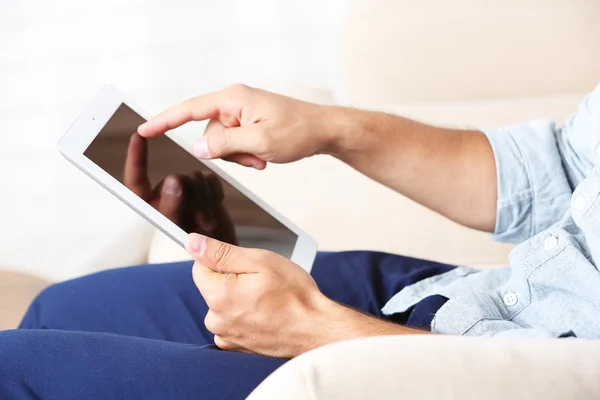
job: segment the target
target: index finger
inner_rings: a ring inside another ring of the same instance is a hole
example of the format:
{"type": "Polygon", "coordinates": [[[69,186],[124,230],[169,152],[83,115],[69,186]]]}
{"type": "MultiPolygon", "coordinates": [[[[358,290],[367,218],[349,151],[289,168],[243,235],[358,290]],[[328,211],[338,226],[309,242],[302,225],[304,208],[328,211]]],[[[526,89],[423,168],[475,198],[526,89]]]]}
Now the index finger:
{"type": "Polygon", "coordinates": [[[171,107],[157,116],[138,127],[138,132],[141,136],[149,138],[159,135],[192,121],[201,121],[217,117],[219,113],[219,105],[218,100],[220,96],[220,92],[212,92],[206,94],[191,98],[171,107]]]}

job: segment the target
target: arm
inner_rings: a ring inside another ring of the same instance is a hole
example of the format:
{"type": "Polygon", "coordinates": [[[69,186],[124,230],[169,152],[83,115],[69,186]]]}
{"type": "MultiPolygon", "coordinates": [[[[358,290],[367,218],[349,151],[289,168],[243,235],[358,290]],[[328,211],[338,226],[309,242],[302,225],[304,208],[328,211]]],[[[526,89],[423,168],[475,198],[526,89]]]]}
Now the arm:
{"type": "Polygon", "coordinates": [[[227,89],[192,98],[171,108],[139,128],[138,132],[145,137],[155,136],[193,120],[210,120],[204,136],[193,148],[199,158],[224,158],[242,165],[263,169],[267,162],[286,163],[320,153],[332,154],[362,173],[457,222],[478,229],[490,231],[494,230],[496,211],[496,179],[494,158],[488,142],[481,132],[438,128],[388,114],[312,104],[241,85],[235,85],[227,89]]]}
{"type": "Polygon", "coordinates": [[[139,128],[140,135],[148,137],[158,135],[193,120],[210,120],[204,136],[193,148],[199,158],[223,158],[263,170],[268,162],[285,163],[320,153],[332,154],[364,174],[457,222],[474,228],[494,232],[499,240],[518,243],[536,234],[561,218],[568,208],[572,190],[583,178],[593,164],[600,123],[600,86],[583,100],[577,113],[563,128],[557,129],[552,121],[541,120],[485,132],[437,128],[392,115],[312,104],[241,85],[235,85],[227,89],[193,98],[171,108],[139,128]]]}
{"type": "Polygon", "coordinates": [[[335,137],[328,151],[360,172],[423,205],[459,223],[473,228],[490,232],[494,230],[496,218],[496,169],[492,150],[486,137],[480,131],[459,130],[439,128],[396,116],[377,112],[369,112],[335,107],[331,112],[334,116],[335,137]]]}
{"type": "Polygon", "coordinates": [[[437,128],[392,115],[337,108],[336,127],[331,153],[364,174],[439,213],[459,223],[477,229],[494,232],[497,240],[519,243],[540,232],[559,220],[569,208],[572,192],[600,159],[600,85],[582,100],[576,113],[559,129],[552,120],[539,120],[482,132],[437,128]]]}

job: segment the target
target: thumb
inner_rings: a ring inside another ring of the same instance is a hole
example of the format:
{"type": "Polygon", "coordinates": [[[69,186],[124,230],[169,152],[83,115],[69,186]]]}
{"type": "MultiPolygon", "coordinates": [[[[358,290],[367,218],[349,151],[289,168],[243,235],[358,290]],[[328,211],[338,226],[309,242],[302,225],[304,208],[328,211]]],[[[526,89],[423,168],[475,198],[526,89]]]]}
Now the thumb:
{"type": "Polygon", "coordinates": [[[226,128],[221,125],[214,124],[206,129],[204,136],[197,140],[193,147],[193,154],[202,159],[226,158],[234,155],[247,154],[259,159],[266,149],[263,145],[264,140],[263,136],[259,132],[259,128],[254,124],[243,127],[226,128]]]}
{"type": "Polygon", "coordinates": [[[200,264],[215,271],[234,274],[243,274],[255,272],[249,257],[245,254],[248,250],[195,233],[188,234],[188,241],[186,245],[186,249],[191,256],[200,264]]]}

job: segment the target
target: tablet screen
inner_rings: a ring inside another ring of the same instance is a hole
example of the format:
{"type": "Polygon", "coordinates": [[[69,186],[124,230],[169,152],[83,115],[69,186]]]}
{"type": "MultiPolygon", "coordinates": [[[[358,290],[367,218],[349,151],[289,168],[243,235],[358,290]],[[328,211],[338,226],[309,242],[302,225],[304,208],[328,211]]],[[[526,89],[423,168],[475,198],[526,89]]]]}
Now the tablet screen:
{"type": "Polygon", "coordinates": [[[125,104],[121,105],[86,150],[83,154],[188,233],[197,232],[230,243],[245,247],[261,248],[273,251],[290,259],[298,236],[263,209],[209,169],[168,137],[163,135],[150,139],[145,139],[135,133],[137,129],[145,120],[125,104]]]}

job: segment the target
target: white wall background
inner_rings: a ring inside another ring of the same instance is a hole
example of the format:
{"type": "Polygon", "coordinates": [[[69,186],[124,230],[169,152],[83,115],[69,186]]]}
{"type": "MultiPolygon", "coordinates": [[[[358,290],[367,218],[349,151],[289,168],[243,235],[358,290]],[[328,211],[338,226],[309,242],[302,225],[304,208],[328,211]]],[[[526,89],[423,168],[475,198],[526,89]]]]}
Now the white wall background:
{"type": "MultiPolygon", "coordinates": [[[[109,267],[144,262],[153,230],[135,214],[64,161],[55,150],[55,143],[103,84],[110,81],[152,113],[186,97],[238,81],[331,102],[330,90],[350,105],[379,108],[438,123],[487,127],[547,116],[563,117],[573,111],[582,91],[597,81],[598,47],[597,0],[573,0],[550,7],[544,0],[492,2],[485,8],[474,0],[417,2],[406,0],[217,0],[146,1],[0,0],[0,267],[28,271],[57,280],[109,267]],[[519,102],[514,100],[546,94],[578,94],[574,97],[519,102]],[[536,29],[531,30],[531,15],[538,16],[536,29]],[[338,35],[343,22],[346,28],[339,46],[338,35]],[[422,103],[426,88],[432,103],[422,103]],[[557,79],[559,72],[574,79],[557,79]],[[471,23],[477,16],[476,35],[471,23]],[[557,86],[547,92],[546,83],[557,86]],[[482,98],[499,100],[479,103],[482,98]],[[431,62],[435,54],[441,62],[431,62]]],[[[491,247],[486,236],[461,229],[328,157],[315,157],[288,166],[274,165],[261,172],[240,168],[231,174],[317,239],[323,250],[373,249],[467,265],[495,265],[505,262],[506,247],[491,247]]],[[[191,125],[185,134],[199,134],[203,127],[191,125]]]]}
{"type": "Polygon", "coordinates": [[[86,104],[104,84],[111,82],[151,112],[157,112],[174,102],[201,92],[217,89],[234,82],[294,91],[301,87],[335,91],[339,86],[339,64],[336,41],[348,0],[258,0],[102,1],[0,0],[0,267],[33,272],[54,279],[69,277],[101,268],[144,261],[150,230],[139,218],[63,160],[56,151],[55,144],[86,104]]]}

